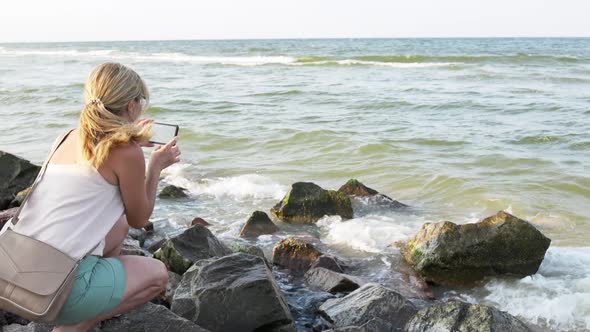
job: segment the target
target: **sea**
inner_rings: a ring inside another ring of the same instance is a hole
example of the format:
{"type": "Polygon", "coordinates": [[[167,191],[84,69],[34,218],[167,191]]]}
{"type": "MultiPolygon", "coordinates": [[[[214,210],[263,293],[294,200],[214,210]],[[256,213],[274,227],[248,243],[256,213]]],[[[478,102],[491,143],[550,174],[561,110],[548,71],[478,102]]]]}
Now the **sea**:
{"type": "MultiPolygon", "coordinates": [[[[355,216],[351,221],[328,215],[310,227],[278,223],[282,231],[248,243],[261,246],[269,258],[274,243],[291,235],[311,240],[323,251],[344,258],[351,268],[349,273],[391,287],[421,306],[443,301],[456,300],[495,306],[544,331],[590,331],[590,38],[491,38],[485,39],[333,39],[97,42],[0,44],[0,149],[41,164],[55,136],[76,125],[83,105],[83,84],[93,67],[104,62],[120,62],[136,70],[146,81],[152,97],[145,117],[180,126],[179,143],[183,153],[181,162],[163,171],[162,183],[187,187],[191,197],[183,200],[158,200],[152,219],[157,231],[170,237],[183,231],[197,215],[214,224],[210,229],[224,241],[239,241],[239,230],[254,210],[269,211],[297,181],[313,182],[327,189],[337,189],[352,177],[412,208],[401,211],[376,207],[364,200],[354,200],[355,216]],[[437,301],[425,300],[408,278],[409,270],[394,243],[412,238],[424,223],[448,220],[459,224],[476,222],[503,209],[532,223],[553,241],[537,274],[523,278],[491,278],[472,288],[436,288],[437,301]]],[[[276,268],[274,273],[288,299],[300,331],[308,331],[317,318],[316,305],[327,295],[308,289],[303,282],[276,268]]]]}

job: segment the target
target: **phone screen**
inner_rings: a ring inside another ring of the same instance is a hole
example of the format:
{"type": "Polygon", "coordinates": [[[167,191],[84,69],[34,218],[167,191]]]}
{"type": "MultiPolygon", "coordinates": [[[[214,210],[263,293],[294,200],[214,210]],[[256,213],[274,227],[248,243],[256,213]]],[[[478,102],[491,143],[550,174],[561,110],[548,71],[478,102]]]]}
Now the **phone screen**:
{"type": "Polygon", "coordinates": [[[169,142],[172,138],[178,135],[179,126],[175,125],[161,123],[153,122],[152,125],[152,136],[149,142],[156,144],[165,144],[169,142]]]}

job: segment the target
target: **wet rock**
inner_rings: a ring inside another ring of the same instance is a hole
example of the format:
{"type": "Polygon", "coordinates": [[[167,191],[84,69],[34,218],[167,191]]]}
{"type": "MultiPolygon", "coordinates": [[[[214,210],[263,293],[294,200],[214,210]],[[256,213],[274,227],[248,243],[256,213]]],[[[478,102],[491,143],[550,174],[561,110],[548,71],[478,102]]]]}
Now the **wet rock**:
{"type": "Polygon", "coordinates": [[[144,225],[143,229],[148,232],[154,231],[154,226],[153,222],[147,222],[145,226],[144,225]]]}
{"type": "Polygon", "coordinates": [[[152,255],[151,253],[141,248],[139,241],[135,240],[131,238],[126,238],[123,242],[121,250],[121,255],[133,255],[147,257],[151,257],[152,255]]]}
{"type": "Polygon", "coordinates": [[[352,326],[337,328],[330,331],[337,332],[375,332],[394,331],[398,331],[401,329],[395,329],[390,323],[378,318],[374,318],[360,326],[352,326]]]}
{"type": "Polygon", "coordinates": [[[163,245],[167,240],[164,238],[160,236],[156,236],[145,239],[143,247],[149,252],[153,254],[154,253],[162,247],[163,245]]]}
{"type": "Polygon", "coordinates": [[[298,239],[290,237],[282,240],[275,245],[272,252],[272,263],[287,268],[295,275],[303,275],[311,267],[312,263],[318,259],[322,254],[313,245],[298,239]]]}
{"type": "Polygon", "coordinates": [[[278,231],[278,227],[273,223],[265,212],[259,211],[255,211],[249,218],[241,230],[240,237],[255,238],[261,235],[268,234],[272,234],[278,231]]]}
{"type": "Polygon", "coordinates": [[[359,279],[345,274],[339,273],[320,267],[309,269],[304,276],[306,283],[313,288],[332,293],[347,292],[353,291],[359,288],[362,283],[359,279]]]}
{"type": "Polygon", "coordinates": [[[311,269],[318,267],[325,268],[332,271],[339,273],[343,273],[344,271],[344,264],[339,260],[332,256],[326,255],[321,255],[320,257],[313,262],[310,268],[311,269]]]}
{"type": "Polygon", "coordinates": [[[224,256],[232,252],[212,234],[206,227],[199,225],[195,225],[185,231],[181,234],[164,242],[161,248],[154,253],[154,258],[158,259],[165,263],[169,270],[182,275],[192,264],[200,260],[218,256],[224,256]]]}
{"type": "Polygon", "coordinates": [[[402,250],[403,257],[425,280],[440,284],[455,285],[470,284],[487,276],[505,274],[522,277],[534,274],[538,269],[550,244],[551,240],[546,237],[531,224],[501,210],[495,215],[484,219],[478,223],[459,225],[449,222],[430,223],[424,224],[418,234],[408,242],[402,250]]]}
{"type": "Polygon", "coordinates": [[[144,229],[143,228],[139,229],[134,228],[130,228],[128,232],[128,237],[138,241],[140,246],[143,247],[143,246],[148,235],[148,232],[144,229]]]}
{"type": "Polygon", "coordinates": [[[271,213],[281,220],[290,223],[314,223],[325,215],[338,215],[345,219],[349,219],[353,217],[352,205],[349,198],[343,194],[333,190],[326,190],[313,183],[305,182],[298,182],[293,184],[289,193],[276,206],[271,209],[271,213]]]}
{"type": "Polygon", "coordinates": [[[29,323],[29,321],[21,317],[6,311],[0,310],[0,327],[8,325],[13,324],[25,325],[29,323]]]}
{"type": "Polygon", "coordinates": [[[342,298],[333,299],[327,300],[324,304],[320,306],[320,313],[329,321],[334,324],[334,328],[341,328],[353,326],[361,326],[373,319],[378,318],[392,325],[392,331],[402,330],[407,322],[417,311],[413,304],[396,292],[378,284],[370,283],[364,285],[353,292],[342,298]]]}
{"type": "Polygon", "coordinates": [[[158,196],[160,198],[170,199],[179,198],[184,198],[189,196],[185,193],[186,189],[172,185],[168,185],[162,189],[158,196]]]}
{"type": "Polygon", "coordinates": [[[32,185],[41,167],[32,164],[28,161],[20,158],[8,153],[0,151],[0,210],[7,209],[17,193],[32,185]]]}
{"type": "Polygon", "coordinates": [[[164,331],[175,332],[179,331],[206,332],[207,330],[188,320],[178,316],[173,313],[165,307],[148,302],[140,307],[122,315],[108,320],[103,323],[100,331],[107,332],[117,332],[121,331],[132,332],[155,332],[164,331]]]}
{"type": "Polygon", "coordinates": [[[531,331],[525,324],[513,316],[507,313],[488,306],[470,304],[459,302],[449,302],[451,303],[437,304],[428,308],[420,310],[406,325],[405,329],[409,332],[436,331],[445,332],[463,331],[476,332],[503,331],[518,332],[526,332],[531,331]]]}
{"type": "Polygon", "coordinates": [[[257,256],[263,259],[267,264],[268,266],[268,263],[264,254],[263,250],[261,248],[254,245],[250,245],[245,243],[237,242],[224,242],[225,245],[234,253],[246,253],[252,255],[257,256]]]}
{"type": "Polygon", "coordinates": [[[205,328],[216,331],[295,331],[293,320],[286,301],[273,277],[271,272],[260,257],[242,253],[238,253],[227,256],[197,261],[185,274],[175,293],[171,307],[173,312],[196,323],[205,328]]]}
{"type": "Polygon", "coordinates": [[[175,291],[179,284],[182,278],[182,276],[174,272],[168,271],[168,281],[167,286],[165,292],[154,299],[151,300],[152,303],[163,305],[170,309],[171,305],[175,291]]]}
{"type": "Polygon", "coordinates": [[[16,194],[14,199],[10,202],[9,207],[19,207],[22,203],[32,188],[31,187],[27,187],[29,188],[24,189],[16,194]]]}
{"type": "Polygon", "coordinates": [[[198,225],[207,226],[211,226],[211,224],[205,220],[199,217],[194,217],[191,222],[191,226],[198,225]]]}
{"type": "Polygon", "coordinates": [[[338,189],[338,192],[348,196],[361,197],[366,197],[370,198],[371,202],[380,205],[387,205],[393,208],[403,208],[408,206],[395,200],[373,189],[366,186],[358,180],[354,179],[350,179],[348,182],[338,189]]]}
{"type": "Polygon", "coordinates": [[[12,218],[16,213],[18,209],[18,208],[14,207],[16,208],[11,208],[0,212],[0,229],[2,229],[2,228],[6,222],[12,218]]]}

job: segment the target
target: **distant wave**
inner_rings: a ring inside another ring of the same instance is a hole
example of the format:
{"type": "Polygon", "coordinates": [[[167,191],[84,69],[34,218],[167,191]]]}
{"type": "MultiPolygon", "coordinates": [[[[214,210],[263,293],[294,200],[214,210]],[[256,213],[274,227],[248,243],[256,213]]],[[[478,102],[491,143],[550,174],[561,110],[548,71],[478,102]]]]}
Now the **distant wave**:
{"type": "Polygon", "coordinates": [[[284,55],[213,56],[189,54],[178,52],[158,52],[152,53],[130,52],[108,49],[90,50],[86,51],[73,49],[28,49],[0,47],[0,56],[16,57],[23,56],[47,56],[73,58],[100,58],[120,60],[158,62],[177,62],[203,64],[213,64],[247,66],[271,65],[270,64],[302,66],[380,66],[398,68],[414,68],[455,66],[467,63],[477,63],[490,62],[511,63],[515,64],[533,62],[575,62],[579,60],[576,56],[563,55],[521,54],[493,55],[443,55],[439,56],[433,55],[365,55],[340,57],[326,56],[301,56],[297,57],[284,55]]]}

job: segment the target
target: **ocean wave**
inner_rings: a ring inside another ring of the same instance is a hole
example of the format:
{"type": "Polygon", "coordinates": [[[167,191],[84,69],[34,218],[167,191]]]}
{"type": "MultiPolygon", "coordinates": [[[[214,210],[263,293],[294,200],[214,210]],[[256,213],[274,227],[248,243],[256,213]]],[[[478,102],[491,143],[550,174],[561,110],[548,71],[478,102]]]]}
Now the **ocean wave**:
{"type": "Polygon", "coordinates": [[[494,279],[486,284],[485,288],[490,294],[485,297],[485,301],[497,307],[514,315],[521,316],[534,323],[561,331],[577,331],[590,329],[590,248],[551,247],[547,252],[537,274],[517,280],[494,279]]]}

